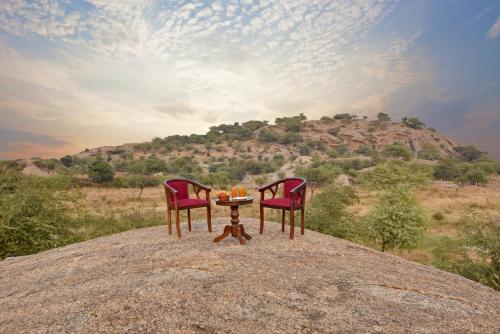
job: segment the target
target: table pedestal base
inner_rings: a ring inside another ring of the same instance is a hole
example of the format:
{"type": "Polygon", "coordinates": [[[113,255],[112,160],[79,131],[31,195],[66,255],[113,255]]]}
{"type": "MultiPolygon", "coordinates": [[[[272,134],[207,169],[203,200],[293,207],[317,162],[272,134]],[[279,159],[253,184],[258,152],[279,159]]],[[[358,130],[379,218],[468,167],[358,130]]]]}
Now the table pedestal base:
{"type": "Polygon", "coordinates": [[[249,241],[252,237],[245,232],[244,228],[245,227],[241,224],[232,225],[234,224],[230,225],[226,225],[222,234],[214,239],[213,242],[218,242],[222,240],[231,234],[231,236],[239,240],[240,244],[243,245],[246,243],[245,237],[249,241]]]}
{"type": "Polygon", "coordinates": [[[235,238],[238,239],[241,245],[244,245],[246,242],[245,238],[250,241],[251,236],[246,233],[242,224],[239,224],[239,205],[231,205],[231,225],[226,225],[222,234],[214,239],[213,242],[218,242],[224,239],[230,234],[235,238]]]}

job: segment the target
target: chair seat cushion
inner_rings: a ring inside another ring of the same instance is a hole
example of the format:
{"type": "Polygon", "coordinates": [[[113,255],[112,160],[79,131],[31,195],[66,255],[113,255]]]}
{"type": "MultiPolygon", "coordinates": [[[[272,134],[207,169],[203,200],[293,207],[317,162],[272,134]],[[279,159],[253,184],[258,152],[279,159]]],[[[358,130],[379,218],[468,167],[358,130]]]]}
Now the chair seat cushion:
{"type": "MultiPolygon", "coordinates": [[[[269,206],[286,208],[290,208],[291,206],[291,199],[289,198],[272,198],[270,199],[266,199],[261,202],[264,206],[269,206]]],[[[295,199],[295,207],[299,207],[300,198],[296,198],[298,199],[295,199]]]]}
{"type": "Polygon", "coordinates": [[[186,199],[179,199],[178,202],[178,206],[179,208],[192,207],[201,207],[209,205],[209,203],[207,200],[194,198],[188,198],[186,199]]]}

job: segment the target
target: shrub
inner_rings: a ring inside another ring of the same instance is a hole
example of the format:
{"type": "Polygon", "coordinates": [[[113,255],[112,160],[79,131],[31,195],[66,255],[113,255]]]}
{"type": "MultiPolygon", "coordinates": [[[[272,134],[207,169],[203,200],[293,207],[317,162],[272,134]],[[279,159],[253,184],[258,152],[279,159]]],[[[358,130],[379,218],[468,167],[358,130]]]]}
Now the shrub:
{"type": "Polygon", "coordinates": [[[335,148],[336,152],[340,155],[344,155],[347,154],[349,150],[347,146],[345,144],[341,144],[335,147],[337,148],[335,148]]]}
{"type": "Polygon", "coordinates": [[[279,141],[280,144],[287,145],[292,144],[303,141],[303,140],[302,136],[298,133],[294,132],[287,132],[289,133],[285,133],[284,135],[279,141]]]}
{"type": "Polygon", "coordinates": [[[438,149],[433,145],[428,143],[424,143],[422,149],[417,153],[417,157],[421,159],[429,160],[433,161],[434,160],[438,160],[440,157],[440,153],[438,149]]]}
{"type": "Polygon", "coordinates": [[[394,160],[390,160],[376,165],[375,169],[365,174],[361,180],[364,185],[373,189],[386,189],[393,186],[404,185],[411,187],[414,187],[427,184],[432,181],[432,167],[418,164],[394,160]]]}
{"type": "Polygon", "coordinates": [[[268,178],[267,175],[261,175],[254,178],[254,181],[258,187],[261,187],[268,182],[268,178]]]}
{"type": "Polygon", "coordinates": [[[388,114],[387,113],[379,112],[377,115],[377,120],[382,121],[389,121],[391,120],[388,114]]]}
{"type": "Polygon", "coordinates": [[[441,269],[455,273],[489,286],[500,291],[500,227],[487,212],[472,209],[461,218],[458,225],[459,231],[459,235],[458,239],[444,238],[432,251],[434,258],[433,265],[441,269]]]}
{"type": "Polygon", "coordinates": [[[442,212],[437,212],[433,214],[432,217],[434,219],[438,221],[440,221],[444,219],[444,216],[442,212]]]}
{"type": "Polygon", "coordinates": [[[109,182],[113,179],[114,173],[113,167],[105,161],[97,160],[90,165],[88,170],[88,174],[90,181],[96,183],[100,183],[100,184],[109,182]]]}
{"type": "Polygon", "coordinates": [[[72,233],[72,228],[77,226],[74,212],[81,207],[83,196],[82,192],[73,183],[71,177],[65,175],[50,177],[24,176],[17,174],[3,174],[0,180],[0,258],[30,254],[67,244],[76,241],[72,233]]]}
{"type": "Polygon", "coordinates": [[[359,154],[366,156],[371,156],[373,150],[369,145],[365,144],[363,144],[355,151],[358,155],[359,154]]]}
{"type": "Polygon", "coordinates": [[[453,160],[448,159],[442,161],[437,165],[434,167],[434,171],[433,175],[435,179],[442,180],[452,181],[456,180],[459,176],[460,174],[453,161],[453,160]]]}
{"type": "Polygon", "coordinates": [[[354,120],[356,117],[356,115],[354,115],[347,113],[341,113],[339,114],[335,114],[333,117],[333,119],[338,120],[354,120]]]}
{"type": "Polygon", "coordinates": [[[69,155],[63,156],[60,160],[63,165],[68,168],[72,166],[73,164],[73,157],[69,155]]]}
{"type": "Polygon", "coordinates": [[[411,118],[403,117],[402,121],[405,126],[415,129],[421,129],[425,127],[425,123],[424,123],[417,118],[411,118]]]}
{"type": "Polygon", "coordinates": [[[277,132],[263,129],[264,130],[260,131],[257,138],[259,142],[266,143],[277,142],[280,140],[281,136],[277,132]]]}
{"type": "Polygon", "coordinates": [[[190,157],[181,157],[179,158],[174,158],[168,161],[166,170],[171,173],[181,176],[181,177],[192,178],[197,175],[198,175],[202,172],[201,168],[196,161],[195,161],[190,157]]]}
{"type": "Polygon", "coordinates": [[[486,212],[470,211],[461,220],[460,225],[461,235],[464,242],[463,260],[459,262],[457,268],[458,273],[466,277],[500,290],[500,227],[496,221],[486,212]]]}
{"type": "Polygon", "coordinates": [[[276,118],[275,123],[277,125],[283,126],[286,132],[296,132],[300,131],[301,128],[303,123],[301,123],[307,119],[307,117],[302,113],[297,116],[291,117],[276,118]]]}
{"type": "Polygon", "coordinates": [[[305,178],[310,184],[314,184],[318,186],[322,186],[330,182],[333,182],[334,180],[341,172],[337,167],[330,168],[326,166],[310,167],[304,167],[300,166],[295,169],[295,174],[296,176],[305,178]]]}
{"type": "Polygon", "coordinates": [[[340,128],[338,127],[334,127],[336,128],[331,128],[327,129],[327,133],[335,137],[339,134],[340,130],[340,128]]]}
{"type": "Polygon", "coordinates": [[[484,170],[475,167],[467,171],[464,175],[463,180],[468,183],[477,185],[481,184],[485,184],[488,182],[486,173],[484,170]]]}
{"type": "Polygon", "coordinates": [[[382,152],[385,157],[402,158],[406,160],[409,160],[411,156],[411,153],[408,148],[404,145],[400,143],[396,143],[394,144],[385,146],[383,152],[382,152]]]}
{"type": "Polygon", "coordinates": [[[358,199],[357,195],[352,187],[341,187],[334,184],[327,187],[312,200],[306,211],[307,218],[305,223],[307,228],[323,233],[350,240],[356,240],[359,235],[358,226],[354,220],[354,216],[348,210],[348,206],[354,204],[358,199]]]}
{"type": "Polygon", "coordinates": [[[380,244],[380,248],[382,252],[389,249],[408,249],[415,248],[422,237],[427,224],[427,220],[421,207],[405,188],[401,187],[393,187],[388,190],[382,195],[367,219],[368,225],[372,228],[375,237],[380,244]]]}
{"type": "Polygon", "coordinates": [[[309,156],[311,153],[311,149],[309,145],[307,144],[305,144],[301,146],[299,150],[300,155],[307,156],[309,156]]]}
{"type": "Polygon", "coordinates": [[[460,155],[460,159],[464,161],[471,162],[479,158],[484,155],[484,152],[479,151],[475,146],[470,145],[468,146],[457,146],[452,149],[460,155]]]}

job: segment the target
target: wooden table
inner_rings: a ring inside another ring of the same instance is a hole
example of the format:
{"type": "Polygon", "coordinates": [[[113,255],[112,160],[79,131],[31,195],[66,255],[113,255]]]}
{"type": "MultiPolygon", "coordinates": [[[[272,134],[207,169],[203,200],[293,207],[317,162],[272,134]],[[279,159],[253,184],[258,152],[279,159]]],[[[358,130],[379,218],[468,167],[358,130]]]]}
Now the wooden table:
{"type": "Polygon", "coordinates": [[[239,206],[253,203],[253,198],[249,197],[244,199],[227,200],[225,201],[217,200],[216,205],[226,206],[230,206],[231,210],[231,225],[226,225],[222,234],[214,239],[213,242],[218,242],[224,239],[230,234],[235,238],[239,240],[240,244],[243,245],[247,242],[245,239],[250,240],[251,236],[246,233],[244,229],[243,224],[239,224],[239,206]]]}

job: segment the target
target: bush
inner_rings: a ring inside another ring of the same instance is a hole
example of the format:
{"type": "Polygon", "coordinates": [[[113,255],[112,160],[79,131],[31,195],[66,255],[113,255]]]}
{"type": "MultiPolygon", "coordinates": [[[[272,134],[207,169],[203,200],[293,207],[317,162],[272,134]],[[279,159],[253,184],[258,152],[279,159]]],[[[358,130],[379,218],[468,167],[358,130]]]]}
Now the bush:
{"type": "Polygon", "coordinates": [[[356,115],[354,115],[347,113],[342,113],[338,114],[335,114],[333,117],[334,120],[341,120],[345,121],[348,120],[348,121],[356,119],[356,115]]]}
{"type": "Polygon", "coordinates": [[[377,120],[382,121],[389,121],[391,120],[388,114],[387,113],[379,112],[377,115],[377,120]]]}
{"type": "Polygon", "coordinates": [[[307,209],[306,213],[307,217],[305,223],[307,228],[323,233],[350,240],[357,240],[360,234],[359,225],[357,225],[351,212],[348,211],[348,206],[354,204],[358,199],[357,195],[352,187],[343,187],[332,184],[326,188],[313,199],[307,209]]]}
{"type": "Polygon", "coordinates": [[[78,225],[75,219],[75,211],[80,208],[83,200],[83,194],[73,183],[71,177],[65,175],[50,177],[24,176],[17,174],[5,174],[0,177],[0,258],[12,256],[26,255],[77,241],[71,231],[78,225]]]}
{"type": "Polygon", "coordinates": [[[463,180],[468,183],[473,185],[486,184],[488,181],[486,172],[483,170],[479,168],[475,168],[468,170],[464,175],[463,180]]]}
{"type": "Polygon", "coordinates": [[[361,180],[364,185],[372,189],[386,189],[393,186],[404,185],[410,187],[414,187],[424,185],[430,183],[432,179],[432,167],[418,164],[394,160],[390,160],[376,165],[375,169],[364,175],[361,180]]]}
{"type": "Polygon", "coordinates": [[[452,149],[460,155],[460,159],[464,161],[471,162],[479,158],[485,154],[485,153],[478,150],[475,146],[470,145],[468,146],[457,146],[452,149]]]}
{"type": "Polygon", "coordinates": [[[421,129],[425,127],[425,123],[424,123],[417,118],[410,118],[404,117],[402,120],[403,124],[411,128],[416,129],[421,129]]]}
{"type": "Polygon", "coordinates": [[[170,160],[167,165],[167,171],[173,174],[179,175],[179,176],[188,178],[192,178],[198,175],[203,171],[196,161],[189,157],[181,157],[179,158],[175,158],[170,160]]]}
{"type": "Polygon", "coordinates": [[[408,148],[404,145],[400,143],[396,143],[394,144],[385,146],[383,152],[382,152],[385,157],[402,158],[408,161],[411,157],[411,153],[408,148]]]}
{"type": "Polygon", "coordinates": [[[277,132],[263,129],[263,130],[259,132],[257,139],[259,142],[264,143],[278,142],[280,140],[281,136],[277,132]]]}
{"type": "Polygon", "coordinates": [[[314,184],[318,186],[322,186],[326,184],[334,181],[335,179],[341,172],[337,167],[330,168],[326,166],[310,167],[300,167],[300,166],[295,169],[295,174],[296,176],[305,178],[310,184],[314,184]]]}
{"type": "Polygon", "coordinates": [[[309,145],[307,144],[305,144],[301,146],[299,150],[300,155],[307,156],[311,155],[311,149],[309,145]]]}
{"type": "Polygon", "coordinates": [[[417,153],[417,157],[421,159],[430,160],[430,161],[437,160],[440,158],[440,153],[438,149],[433,145],[425,142],[421,150],[417,153]]]}
{"type": "Polygon", "coordinates": [[[368,217],[367,222],[374,232],[374,236],[380,244],[380,248],[382,252],[389,249],[408,249],[415,248],[422,237],[427,225],[427,220],[421,207],[409,193],[407,189],[402,187],[393,187],[388,190],[380,197],[379,201],[368,217]]]}
{"type": "Polygon", "coordinates": [[[373,154],[373,149],[368,145],[367,144],[363,144],[355,151],[358,155],[359,154],[366,156],[371,156],[372,152],[373,154]]]}
{"type": "Polygon", "coordinates": [[[102,183],[106,183],[112,181],[114,175],[114,171],[112,166],[104,161],[100,160],[96,160],[96,161],[92,163],[89,167],[88,171],[88,175],[91,182],[102,184],[102,183]]]}
{"type": "Polygon", "coordinates": [[[289,133],[285,133],[284,135],[279,141],[280,144],[287,145],[292,144],[303,141],[303,137],[298,133],[294,132],[287,132],[289,133]]]}
{"type": "Polygon", "coordinates": [[[73,157],[69,155],[63,156],[60,160],[63,165],[68,168],[72,166],[73,164],[73,157]]]}
{"type": "Polygon", "coordinates": [[[307,119],[307,117],[302,113],[297,116],[291,117],[276,118],[275,123],[277,125],[283,126],[286,132],[296,132],[300,131],[301,128],[303,123],[301,123],[307,119]]]}
{"type": "Polygon", "coordinates": [[[133,175],[119,177],[115,177],[109,185],[110,187],[121,188],[136,188],[151,187],[155,187],[161,184],[162,182],[161,178],[147,175],[137,174],[131,174],[133,175]]]}
{"type": "Polygon", "coordinates": [[[458,239],[445,238],[433,250],[434,259],[433,264],[438,268],[452,272],[489,286],[500,291],[500,227],[488,213],[483,211],[471,210],[462,217],[459,223],[459,235],[458,239]]]}

